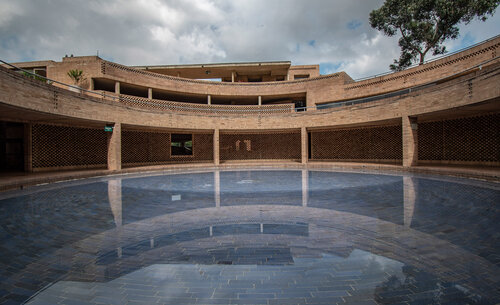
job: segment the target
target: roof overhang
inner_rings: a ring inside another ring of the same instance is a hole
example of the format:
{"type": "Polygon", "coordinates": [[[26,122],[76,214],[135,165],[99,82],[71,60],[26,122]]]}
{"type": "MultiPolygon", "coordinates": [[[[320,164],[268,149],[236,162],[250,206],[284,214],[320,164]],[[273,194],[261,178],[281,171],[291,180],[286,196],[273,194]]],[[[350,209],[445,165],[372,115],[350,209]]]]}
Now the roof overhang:
{"type": "Polygon", "coordinates": [[[143,66],[132,66],[132,68],[143,70],[166,75],[177,76],[193,79],[230,78],[233,71],[238,75],[287,75],[289,69],[291,65],[291,61],[276,61],[274,62],[258,62],[236,63],[224,63],[202,64],[178,65],[165,65],[143,66]]]}

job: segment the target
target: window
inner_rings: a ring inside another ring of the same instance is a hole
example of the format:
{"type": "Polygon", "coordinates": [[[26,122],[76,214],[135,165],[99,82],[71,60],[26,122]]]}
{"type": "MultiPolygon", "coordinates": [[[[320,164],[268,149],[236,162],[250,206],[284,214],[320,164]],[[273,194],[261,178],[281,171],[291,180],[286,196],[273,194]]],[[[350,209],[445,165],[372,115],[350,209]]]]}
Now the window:
{"type": "Polygon", "coordinates": [[[295,111],[299,112],[300,111],[306,111],[306,102],[304,101],[294,101],[295,107],[295,111]]]}
{"type": "Polygon", "coordinates": [[[294,76],[294,80],[305,79],[309,78],[311,76],[308,74],[304,74],[306,75],[296,75],[294,76]]]}
{"type": "Polygon", "coordinates": [[[191,156],[193,155],[193,151],[192,134],[171,134],[171,156],[191,156]]]}
{"type": "Polygon", "coordinates": [[[34,73],[43,77],[46,77],[47,76],[46,71],[46,69],[36,68],[34,68],[33,70],[33,74],[34,73]]]}
{"type": "Polygon", "coordinates": [[[262,77],[256,76],[252,76],[254,77],[249,76],[248,78],[248,82],[262,82],[262,77]]]}

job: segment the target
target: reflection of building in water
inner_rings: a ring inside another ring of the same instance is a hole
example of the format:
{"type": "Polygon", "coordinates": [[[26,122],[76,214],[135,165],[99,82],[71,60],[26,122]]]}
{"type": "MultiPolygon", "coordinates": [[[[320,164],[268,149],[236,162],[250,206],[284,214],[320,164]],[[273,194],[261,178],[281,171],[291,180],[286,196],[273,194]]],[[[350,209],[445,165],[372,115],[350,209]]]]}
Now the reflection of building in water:
{"type": "MultiPolygon", "coordinates": [[[[108,197],[111,209],[117,229],[118,234],[116,238],[121,239],[122,231],[121,232],[123,220],[122,206],[122,179],[112,179],[108,181],[108,197]]],[[[122,247],[117,247],[116,252],[117,257],[121,259],[123,252],[122,247]]]]}
{"type": "Polygon", "coordinates": [[[108,181],[108,197],[112,213],[114,218],[115,224],[118,228],[122,226],[122,179],[112,179],[108,181]]]}
{"type": "Polygon", "coordinates": [[[417,194],[416,189],[416,183],[414,177],[405,176],[403,177],[404,195],[404,227],[410,227],[413,217],[415,207],[416,195],[417,194]]]}
{"type": "Polygon", "coordinates": [[[215,170],[214,173],[214,191],[216,207],[220,207],[221,198],[220,189],[220,172],[219,170],[215,170]]]}
{"type": "Polygon", "coordinates": [[[309,187],[309,171],[304,169],[301,171],[302,175],[302,206],[306,207],[307,206],[309,187]]]}

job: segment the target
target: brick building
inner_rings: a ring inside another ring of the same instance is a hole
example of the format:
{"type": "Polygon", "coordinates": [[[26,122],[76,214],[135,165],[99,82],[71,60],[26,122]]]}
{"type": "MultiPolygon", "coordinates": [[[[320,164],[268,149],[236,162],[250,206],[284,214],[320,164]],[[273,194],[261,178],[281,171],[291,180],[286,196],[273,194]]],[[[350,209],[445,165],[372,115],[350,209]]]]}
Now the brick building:
{"type": "Polygon", "coordinates": [[[64,57],[61,62],[45,61],[5,64],[0,69],[0,170],[33,172],[72,169],[97,169],[120,170],[124,167],[194,163],[217,165],[239,162],[263,162],[308,164],[312,167],[316,163],[390,164],[402,169],[410,169],[416,166],[448,166],[453,165],[494,168],[500,165],[500,84],[498,52],[500,37],[495,37],[473,47],[403,71],[355,81],[345,71],[324,76],[319,74],[319,66],[292,66],[290,62],[271,62],[169,66],[126,66],[104,60],[96,56],[64,57]],[[82,70],[85,79],[75,86],[68,74],[69,70],[82,70]],[[18,73],[14,66],[44,77],[48,80],[18,73]]]}

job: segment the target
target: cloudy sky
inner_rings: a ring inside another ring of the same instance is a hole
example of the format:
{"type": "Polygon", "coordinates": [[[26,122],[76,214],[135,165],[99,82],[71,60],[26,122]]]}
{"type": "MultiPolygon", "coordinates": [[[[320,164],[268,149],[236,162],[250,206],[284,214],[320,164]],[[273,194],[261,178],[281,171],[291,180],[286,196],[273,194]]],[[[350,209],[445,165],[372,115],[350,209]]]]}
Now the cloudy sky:
{"type": "MultiPolygon", "coordinates": [[[[50,59],[60,61],[65,54],[84,55],[95,55],[98,51],[101,58],[127,65],[180,64],[288,60],[294,65],[307,64],[319,64],[322,75],[344,70],[355,79],[388,71],[388,66],[398,55],[397,38],[386,37],[371,28],[368,21],[370,11],[381,6],[384,0],[91,0],[83,1],[61,0],[0,0],[0,59],[10,62],[50,59]]],[[[462,27],[460,38],[447,44],[450,52],[500,34],[500,12],[485,22],[477,21],[462,27]]]]}

